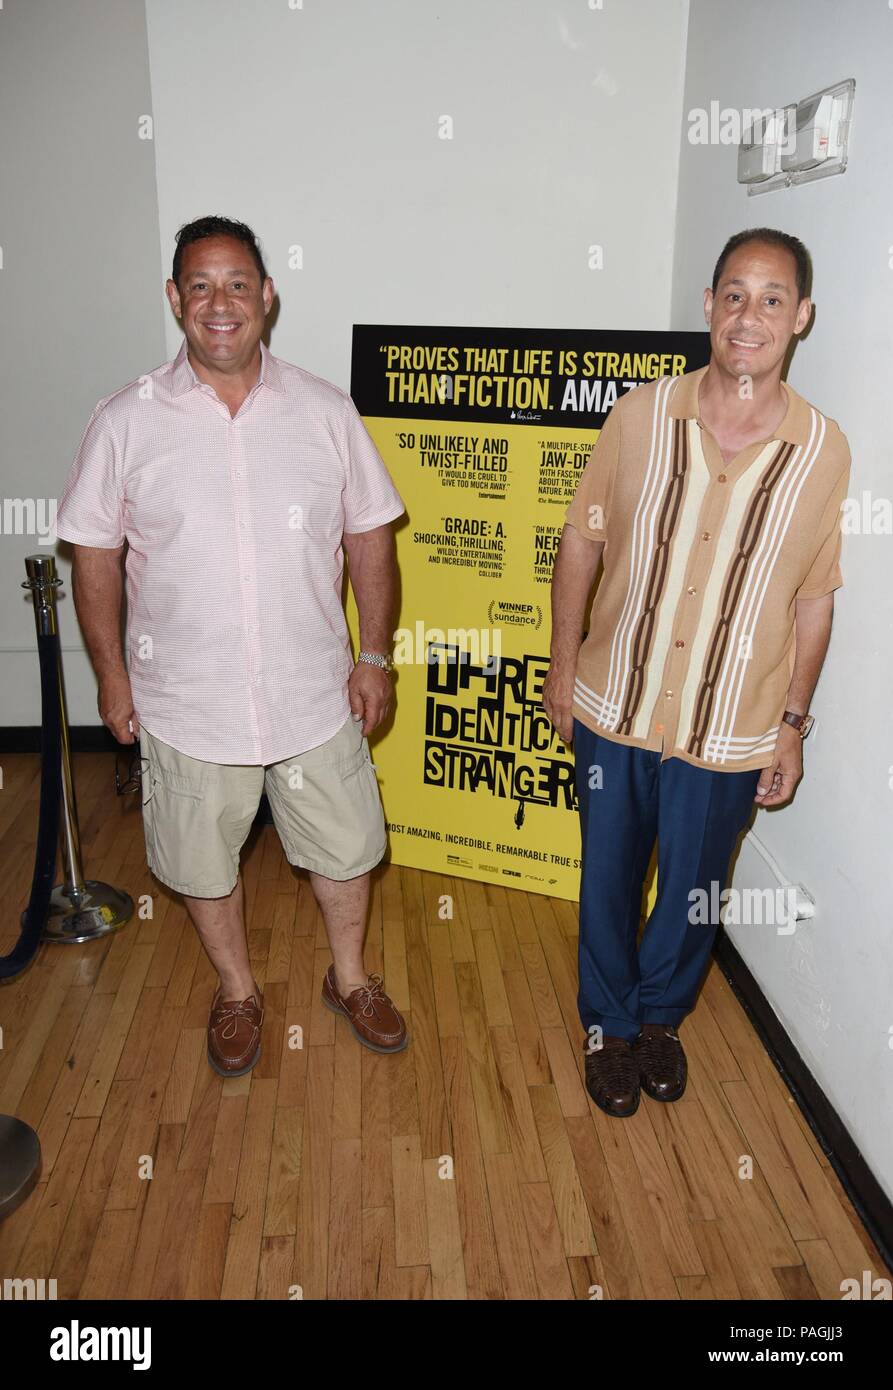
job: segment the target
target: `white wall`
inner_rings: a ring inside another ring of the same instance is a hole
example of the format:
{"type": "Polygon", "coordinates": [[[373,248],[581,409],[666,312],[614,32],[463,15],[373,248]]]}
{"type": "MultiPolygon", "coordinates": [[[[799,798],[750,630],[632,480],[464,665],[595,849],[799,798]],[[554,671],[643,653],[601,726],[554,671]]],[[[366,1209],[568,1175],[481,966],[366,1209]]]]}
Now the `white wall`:
{"type": "MultiPolygon", "coordinates": [[[[143,0],[79,0],[76,5],[50,0],[6,0],[0,11],[0,162],[3,168],[2,269],[0,276],[0,379],[3,383],[0,416],[0,499],[58,499],[79,441],[96,401],[164,358],[153,146],[138,138],[138,118],[151,110],[143,0]]],[[[11,533],[0,525],[0,726],[34,726],[40,724],[39,677],[32,603],[21,587],[26,554],[55,552],[33,535],[11,533]]],[[[97,724],[95,679],[85,653],[71,597],[68,561],[56,555],[66,585],[59,606],[71,722],[97,724]]]]}
{"type": "MultiPolygon", "coordinates": [[[[789,379],[791,384],[843,427],[854,457],[850,496],[893,497],[890,455],[893,352],[893,146],[889,103],[893,53],[893,11],[881,3],[838,4],[836,0],[758,0],[691,0],[677,223],[672,327],[689,330],[702,326],[701,298],[726,236],[746,226],[773,225],[802,237],[814,257],[814,331],[796,350],[789,379]],[[791,102],[848,76],[857,81],[849,168],[843,176],[753,198],[736,184],[734,147],[689,144],[687,113],[697,107],[772,107],[791,102]]],[[[788,937],[760,927],[730,929],[730,935],[886,1190],[893,1197],[893,1050],[893,943],[889,908],[893,846],[893,729],[889,715],[893,665],[893,537],[855,534],[844,539],[844,588],[838,593],[831,650],[814,704],[820,720],[805,747],[806,776],[790,809],[759,813],[753,834],[779,865],[782,879],[807,886],[819,902],[817,920],[788,937]]],[[[774,886],[775,879],[754,844],[745,844],[736,878],[738,886],[774,886]]]]}
{"type": "MultiPolygon", "coordinates": [[[[247,221],[259,235],[281,297],[281,316],[272,335],[273,351],[347,387],[353,322],[628,328],[667,328],[687,0],[608,0],[601,12],[582,0],[306,0],[301,10],[281,0],[147,0],[162,246],[167,266],[177,226],[196,216],[217,212],[247,221]],[[588,246],[604,245],[605,271],[588,270],[588,246]],[[303,246],[304,270],[288,269],[288,247],[303,246]],[[438,119],[453,117],[454,139],[438,139],[438,119]]],[[[172,353],[180,338],[174,318],[168,320],[168,346],[172,353]]]]}

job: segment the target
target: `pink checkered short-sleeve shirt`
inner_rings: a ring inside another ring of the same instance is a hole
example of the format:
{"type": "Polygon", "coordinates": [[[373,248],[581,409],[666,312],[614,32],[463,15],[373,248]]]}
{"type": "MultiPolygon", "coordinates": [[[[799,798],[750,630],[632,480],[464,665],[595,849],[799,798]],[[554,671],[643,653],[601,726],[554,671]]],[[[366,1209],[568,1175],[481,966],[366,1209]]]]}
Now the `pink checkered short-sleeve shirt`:
{"type": "Polygon", "coordinates": [[[196,378],[183,343],[177,358],[99,402],[90,419],[59,504],[56,527],[59,538],[87,547],[118,548],[125,540],[129,670],[135,710],[148,731],[191,757],[219,763],[266,765],[311,749],[334,735],[351,713],[345,686],[353,664],[342,600],[343,534],[375,529],[402,514],[404,505],[348,393],[272,355],[262,343],[260,377],[234,418],[210,385],[196,378]]]}

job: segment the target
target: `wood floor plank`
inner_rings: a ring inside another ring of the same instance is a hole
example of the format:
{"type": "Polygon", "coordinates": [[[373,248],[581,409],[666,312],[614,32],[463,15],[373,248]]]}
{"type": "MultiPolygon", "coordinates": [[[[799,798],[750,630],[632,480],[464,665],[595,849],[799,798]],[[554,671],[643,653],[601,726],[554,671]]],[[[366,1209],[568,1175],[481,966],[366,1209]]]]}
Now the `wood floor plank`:
{"type": "Polygon", "coordinates": [[[425,1196],[432,1297],[437,1300],[466,1300],[467,1290],[455,1178],[452,1165],[446,1165],[442,1159],[426,1159],[423,1163],[423,1175],[425,1196]]]}
{"type": "Polygon", "coordinates": [[[429,1243],[421,1146],[418,1133],[392,1138],[392,1152],[395,1228],[395,1254],[397,1266],[415,1266],[429,1264],[429,1243]]]}
{"type": "Polygon", "coordinates": [[[271,1156],[277,1085],[274,1079],[252,1079],[238,1172],[221,1294],[222,1299],[238,1299],[255,1298],[271,1156]]]}
{"type": "Polygon", "coordinates": [[[488,1193],[505,1296],[508,1300],[529,1300],[537,1298],[537,1285],[533,1256],[531,1252],[522,1196],[511,1155],[505,1153],[485,1154],[488,1193]]]}
{"type": "Polygon", "coordinates": [[[340,1301],[359,1301],[362,1297],[362,1205],[361,1140],[357,1137],[333,1137],[332,1145],[330,1218],[329,1231],[330,1253],[327,1298],[340,1301]]]}
{"type": "Polygon", "coordinates": [[[487,1190],[487,1184],[470,1067],[463,1038],[447,1038],[443,1043],[445,1095],[452,1122],[452,1141],[450,1151],[453,1158],[467,1292],[469,1300],[482,1301],[501,1299],[504,1295],[493,1221],[487,1190]]]}
{"type": "Polygon", "coordinates": [[[573,1286],[563,1245],[561,1229],[549,1182],[526,1183],[522,1188],[522,1202],[539,1296],[542,1300],[568,1300],[574,1297],[573,1286]]]}
{"type": "Polygon", "coordinates": [[[519,1182],[524,1183],[538,1183],[546,1180],[546,1169],[531,1097],[538,1095],[537,1088],[530,1088],[526,1083],[518,1047],[512,1027],[492,1027],[489,1031],[495,1065],[503,1102],[503,1113],[519,1182]]]}
{"type": "Polygon", "coordinates": [[[653,1113],[663,1108],[660,1104],[640,1105],[638,1112],[631,1119],[629,1129],[632,1153],[646,1190],[659,1236],[671,1270],[679,1282],[680,1278],[696,1278],[706,1273],[692,1236],[688,1215],[663,1154],[652,1120],[653,1113]]]}
{"type": "Polygon", "coordinates": [[[579,1176],[574,1162],[573,1153],[555,1087],[531,1087],[531,1101],[546,1170],[554,1201],[565,1253],[569,1256],[582,1256],[598,1253],[579,1176]]]}
{"type": "MultiPolygon", "coordinates": [[[[286,1107],[278,1106],[275,1112],[263,1228],[265,1237],[282,1236],[294,1237],[297,1230],[297,1214],[300,1190],[301,1159],[303,1144],[303,1108],[294,1106],[286,1107]]],[[[292,1240],[292,1263],[294,1253],[292,1240]]]]}

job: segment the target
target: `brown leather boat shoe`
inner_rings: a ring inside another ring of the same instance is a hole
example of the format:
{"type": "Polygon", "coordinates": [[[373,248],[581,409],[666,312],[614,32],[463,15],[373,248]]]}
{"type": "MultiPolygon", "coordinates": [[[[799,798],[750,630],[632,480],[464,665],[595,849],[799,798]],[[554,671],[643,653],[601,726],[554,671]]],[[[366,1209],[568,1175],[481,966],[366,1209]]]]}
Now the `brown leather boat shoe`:
{"type": "Polygon", "coordinates": [[[668,1025],[645,1025],[633,1045],[633,1055],[638,1066],[642,1088],[650,1098],[664,1102],[671,1102],[679,1099],[685,1091],[687,1080],[687,1062],[684,1050],[675,1028],[668,1025]]]}
{"type": "Polygon", "coordinates": [[[629,1040],[609,1035],[604,1037],[601,1047],[590,1049],[587,1042],[585,1061],[586,1089],[594,1102],[604,1113],[616,1117],[629,1117],[637,1111],[640,1102],[639,1071],[629,1040]]]}
{"type": "Polygon", "coordinates": [[[260,990],[243,1000],[221,1000],[219,986],[212,1005],[209,1021],[207,1053],[209,1064],[220,1076],[233,1077],[244,1075],[254,1067],[261,1054],[261,1031],[264,1013],[263,996],[260,990]]]}
{"type": "Polygon", "coordinates": [[[379,1053],[397,1052],[406,1047],[408,1040],[405,1022],[393,1003],[382,989],[383,982],[381,975],[373,974],[367,976],[367,984],[354,990],[346,997],[341,996],[337,988],[333,964],[327,969],[322,988],[322,1002],[330,1009],[347,1017],[353,1034],[361,1044],[379,1053]]]}

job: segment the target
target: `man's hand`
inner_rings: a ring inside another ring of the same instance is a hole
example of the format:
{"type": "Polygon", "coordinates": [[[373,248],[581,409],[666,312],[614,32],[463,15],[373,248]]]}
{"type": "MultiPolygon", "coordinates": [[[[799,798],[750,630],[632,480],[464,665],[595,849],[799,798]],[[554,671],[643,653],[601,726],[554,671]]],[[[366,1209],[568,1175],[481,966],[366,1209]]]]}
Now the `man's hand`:
{"type": "Polygon", "coordinates": [[[754,802],[764,807],[783,805],[789,801],[803,773],[802,758],[802,740],[799,732],[787,723],[781,723],[771,765],[761,770],[754,802]]]}
{"type": "Polygon", "coordinates": [[[99,681],[97,706],[103,723],[109,728],[118,742],[124,744],[130,744],[137,741],[140,727],[139,718],[134,708],[129,675],[125,671],[118,675],[105,677],[99,681]]]}
{"type": "Polygon", "coordinates": [[[385,720],[389,712],[393,688],[390,674],[383,669],[365,661],[356,663],[348,681],[348,693],[353,716],[363,718],[363,736],[368,735],[385,720]]]}
{"type": "Polygon", "coordinates": [[[552,661],[543,684],[542,703],[550,720],[565,744],[571,744],[573,732],[573,718],[572,709],[575,672],[573,666],[552,661]]]}

